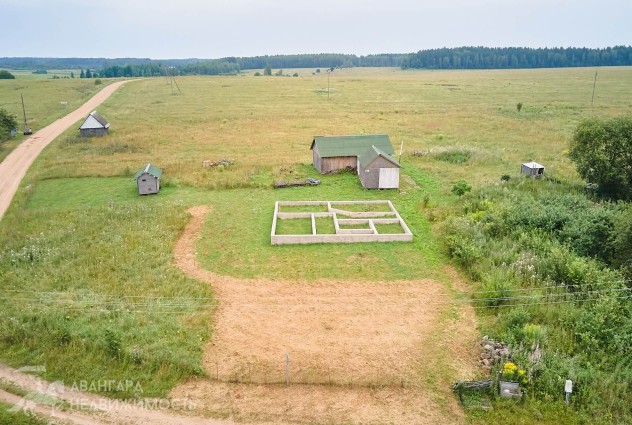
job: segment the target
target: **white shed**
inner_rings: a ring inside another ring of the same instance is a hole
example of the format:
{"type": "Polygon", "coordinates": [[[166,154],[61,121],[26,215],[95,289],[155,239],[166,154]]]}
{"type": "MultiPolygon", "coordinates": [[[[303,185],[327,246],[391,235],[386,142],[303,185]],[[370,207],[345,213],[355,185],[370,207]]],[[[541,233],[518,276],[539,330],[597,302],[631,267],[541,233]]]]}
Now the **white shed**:
{"type": "Polygon", "coordinates": [[[521,173],[524,174],[534,177],[539,177],[544,174],[545,168],[544,166],[536,162],[529,162],[527,163],[523,163],[521,167],[521,173]]]}

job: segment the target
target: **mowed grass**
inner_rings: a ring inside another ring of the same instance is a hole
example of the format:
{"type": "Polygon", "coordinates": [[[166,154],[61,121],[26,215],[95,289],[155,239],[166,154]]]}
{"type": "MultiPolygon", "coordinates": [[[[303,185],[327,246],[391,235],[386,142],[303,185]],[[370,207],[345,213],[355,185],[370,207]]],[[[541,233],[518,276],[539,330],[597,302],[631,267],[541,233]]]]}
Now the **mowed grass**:
{"type": "MultiPolygon", "coordinates": [[[[213,298],[206,285],[186,278],[173,264],[173,246],[188,220],[186,209],[194,205],[212,205],[198,244],[198,258],[204,267],[216,273],[246,278],[370,280],[445,278],[442,271],[445,260],[430,220],[448,213],[441,207],[457,200],[450,187],[461,178],[474,185],[500,180],[500,175],[517,173],[521,162],[532,159],[544,163],[551,174],[573,179],[577,176],[564,152],[576,122],[587,116],[613,116],[632,111],[631,68],[600,68],[594,108],[590,106],[594,69],[439,72],[353,69],[337,70],[331,76],[331,94],[327,100],[327,75],[292,78],[239,76],[179,78],[182,95],[172,95],[163,78],[145,79],[123,86],[98,110],[113,123],[109,137],[79,141],[75,125],[44,151],[31,169],[0,225],[0,289],[9,295],[0,308],[0,359],[15,366],[45,364],[48,378],[71,382],[77,379],[138,379],[146,395],[164,395],[178,381],[201,372],[202,347],[208,338],[213,298]],[[357,200],[390,199],[415,235],[413,243],[283,246],[268,244],[275,200],[357,200]],[[403,140],[401,191],[366,191],[352,173],[319,177],[311,165],[310,143],[314,135],[388,133],[397,149],[403,140]],[[158,196],[138,197],[130,176],[149,161],[164,169],[163,188],[158,196]],[[323,179],[321,186],[272,190],[274,179],[294,180],[311,176],[323,179]],[[471,152],[466,162],[441,160],[434,153],[449,150],[471,152]],[[202,168],[202,160],[231,159],[234,164],[224,168],[202,168]],[[525,105],[519,114],[515,107],[517,101],[525,105]],[[413,157],[414,150],[430,153],[413,157]]],[[[50,90],[49,107],[58,106],[60,89],[92,91],[80,80],[29,81],[27,86],[50,90]]],[[[8,85],[0,84],[0,99],[19,98],[19,79],[8,85]]]]}
{"type": "Polygon", "coordinates": [[[28,124],[35,132],[77,108],[112,80],[102,80],[103,85],[95,85],[94,80],[84,79],[51,79],[49,75],[48,79],[41,79],[42,75],[37,75],[37,78],[22,79],[20,73],[15,80],[0,80],[0,108],[4,108],[9,112],[16,115],[19,126],[19,131],[16,137],[6,142],[0,142],[0,161],[4,159],[19,143],[27,137],[22,134],[24,127],[23,113],[20,95],[23,94],[28,124]],[[68,102],[64,106],[61,102],[68,102]]]}

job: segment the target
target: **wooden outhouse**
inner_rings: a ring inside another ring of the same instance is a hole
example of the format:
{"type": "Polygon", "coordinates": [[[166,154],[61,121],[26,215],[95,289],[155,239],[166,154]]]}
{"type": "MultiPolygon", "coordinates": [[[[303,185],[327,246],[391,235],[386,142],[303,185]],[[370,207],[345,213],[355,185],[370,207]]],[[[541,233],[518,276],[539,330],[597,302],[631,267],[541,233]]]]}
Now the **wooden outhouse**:
{"type": "Polygon", "coordinates": [[[377,135],[358,135],[336,136],[314,136],[310,149],[313,151],[313,163],[315,168],[322,174],[334,172],[345,169],[357,169],[358,163],[358,157],[364,153],[373,146],[375,146],[387,155],[391,155],[394,151],[389,136],[382,134],[377,135]]]}
{"type": "Polygon", "coordinates": [[[102,136],[107,135],[109,130],[110,124],[107,120],[95,111],[92,111],[88,116],[80,127],[80,133],[81,137],[98,136],[102,136]]]}
{"type": "Polygon", "coordinates": [[[400,164],[388,154],[377,147],[373,145],[368,150],[358,157],[357,162],[358,175],[364,188],[371,189],[399,189],[399,180],[400,164]]]}
{"type": "Polygon", "coordinates": [[[134,179],[137,183],[138,193],[139,195],[154,194],[159,192],[160,188],[160,179],[162,172],[162,170],[149,163],[142,168],[135,174],[134,179]]]}
{"type": "Polygon", "coordinates": [[[544,166],[536,162],[529,162],[527,163],[523,163],[521,166],[521,173],[524,174],[534,177],[539,177],[544,174],[545,168],[544,166]]]}

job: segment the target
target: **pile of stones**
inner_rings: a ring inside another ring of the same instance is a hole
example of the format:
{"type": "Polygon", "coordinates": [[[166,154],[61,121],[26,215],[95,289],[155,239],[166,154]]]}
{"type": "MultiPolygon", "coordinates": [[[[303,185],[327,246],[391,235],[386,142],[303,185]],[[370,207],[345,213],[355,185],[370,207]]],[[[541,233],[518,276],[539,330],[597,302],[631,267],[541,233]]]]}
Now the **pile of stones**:
{"type": "Polygon", "coordinates": [[[512,355],[509,349],[504,342],[495,341],[491,339],[487,335],[482,338],[481,345],[482,351],[480,355],[479,363],[487,372],[491,372],[494,365],[512,359],[512,355]]]}

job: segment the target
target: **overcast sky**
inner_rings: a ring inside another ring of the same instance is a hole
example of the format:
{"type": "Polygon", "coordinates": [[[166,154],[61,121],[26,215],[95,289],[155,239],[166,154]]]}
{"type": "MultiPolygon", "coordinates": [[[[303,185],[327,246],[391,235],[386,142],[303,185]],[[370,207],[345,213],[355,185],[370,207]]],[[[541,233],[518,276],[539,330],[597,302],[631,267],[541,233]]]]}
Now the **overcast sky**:
{"type": "Polygon", "coordinates": [[[469,46],[510,47],[600,47],[632,44],[632,0],[310,0],[0,0],[0,56],[83,57],[217,58],[221,57],[308,53],[349,53],[361,55],[376,53],[406,53],[431,48],[469,46]]]}

